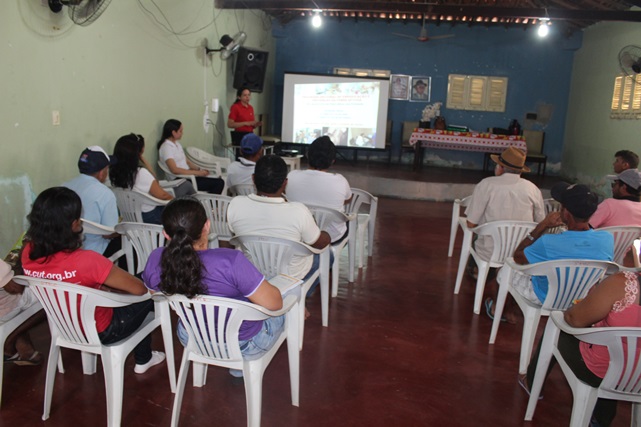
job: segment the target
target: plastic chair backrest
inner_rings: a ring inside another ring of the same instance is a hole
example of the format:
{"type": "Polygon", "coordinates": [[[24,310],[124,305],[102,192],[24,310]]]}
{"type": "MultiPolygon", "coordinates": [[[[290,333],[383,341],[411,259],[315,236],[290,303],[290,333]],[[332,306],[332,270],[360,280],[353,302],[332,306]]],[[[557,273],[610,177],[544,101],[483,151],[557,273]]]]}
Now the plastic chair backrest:
{"type": "Polygon", "coordinates": [[[583,299],[591,288],[600,281],[607,272],[616,272],[619,268],[615,263],[607,261],[565,259],[561,260],[549,261],[528,265],[523,268],[519,268],[520,271],[531,276],[546,276],[548,280],[548,290],[546,298],[541,308],[549,311],[556,310],[563,311],[570,307],[575,300],[583,299]]]}
{"type": "Polygon", "coordinates": [[[230,192],[232,196],[245,195],[254,194],[256,193],[256,189],[254,185],[255,184],[237,184],[231,187],[230,188],[230,192]]]}
{"type": "Polygon", "coordinates": [[[544,206],[546,215],[552,212],[557,212],[561,210],[561,203],[551,198],[547,198],[549,199],[544,199],[544,206]]]}
{"type": "Polygon", "coordinates": [[[512,256],[516,248],[526,235],[536,227],[537,223],[526,221],[492,221],[475,227],[472,231],[480,235],[488,235],[492,237],[493,241],[493,252],[489,262],[492,264],[503,264],[507,258],[512,256]]]}
{"type": "Polygon", "coordinates": [[[95,307],[116,307],[124,305],[109,298],[111,293],[74,284],[58,281],[22,276],[14,276],[15,282],[28,285],[32,290],[44,308],[53,337],[59,337],[68,344],[83,347],[77,349],[86,350],[91,347],[98,354],[102,345],[95,326],[95,307]]]}
{"type": "Polygon", "coordinates": [[[418,127],[419,123],[418,121],[403,121],[402,124],[402,146],[406,147],[410,146],[409,142],[411,135],[414,131],[414,129],[418,127]]]}
{"type": "Polygon", "coordinates": [[[215,172],[216,176],[220,176],[226,173],[228,168],[231,163],[231,159],[216,156],[196,147],[187,147],[185,151],[190,160],[202,168],[215,172]]]}
{"type": "Polygon", "coordinates": [[[598,229],[600,231],[606,231],[612,234],[614,238],[614,262],[622,266],[623,264],[625,256],[628,250],[633,244],[635,240],[641,237],[641,227],[635,226],[614,226],[612,227],[606,227],[598,229]]]}
{"type": "Polygon", "coordinates": [[[373,215],[375,218],[377,207],[378,197],[374,196],[370,193],[364,190],[356,188],[351,188],[352,194],[352,198],[348,204],[345,207],[346,212],[356,214],[360,213],[362,206],[370,206],[366,213],[370,214],[370,219],[373,215]]]}
{"type": "Polygon", "coordinates": [[[242,362],[242,355],[238,340],[239,329],[243,321],[247,320],[254,321],[265,319],[269,316],[254,308],[253,304],[226,298],[207,296],[197,296],[191,299],[181,295],[166,296],[170,305],[180,318],[189,336],[188,348],[192,352],[209,359],[230,362],[242,362]]]}
{"type": "Polygon", "coordinates": [[[140,192],[136,190],[127,190],[120,188],[111,187],[116,197],[118,207],[123,220],[129,222],[137,222],[142,223],[143,221],[141,208],[143,204],[159,206],[157,205],[166,205],[168,201],[158,199],[149,195],[140,192]]]}
{"type": "Polygon", "coordinates": [[[326,230],[330,224],[335,224],[341,222],[347,222],[356,218],[356,214],[352,213],[347,214],[334,209],[321,206],[313,205],[306,205],[314,217],[315,220],[321,230],[326,230]]]}
{"type": "Polygon", "coordinates": [[[198,193],[193,196],[204,206],[211,224],[211,232],[217,234],[219,239],[228,240],[233,236],[229,228],[227,218],[227,210],[232,198],[227,196],[202,193],[198,193]]]}
{"type": "Polygon", "coordinates": [[[140,223],[136,222],[123,222],[116,225],[115,231],[125,236],[128,243],[123,246],[127,257],[127,264],[131,274],[137,274],[142,272],[152,251],[165,245],[165,237],[163,233],[163,228],[161,225],[140,223]],[[137,265],[136,271],[132,271],[134,267],[132,251],[136,253],[137,265]]]}
{"type": "Polygon", "coordinates": [[[553,313],[551,317],[555,324],[562,330],[589,344],[602,345],[608,348],[610,360],[607,372],[599,387],[599,397],[603,397],[618,400],[641,402],[641,356],[641,327],[611,327],[589,328],[571,328],[564,320],[562,313],[553,313]]]}
{"type": "Polygon", "coordinates": [[[172,174],[168,167],[167,167],[165,163],[160,160],[157,161],[158,165],[165,175],[166,179],[169,181],[175,180],[176,179],[176,175],[172,174]]]}
{"type": "Polygon", "coordinates": [[[295,255],[302,256],[308,256],[316,253],[312,249],[303,243],[275,237],[248,235],[243,236],[235,236],[230,242],[235,245],[240,247],[243,252],[258,270],[267,277],[273,277],[279,274],[284,274],[289,275],[289,267],[291,258],[295,255]]]}
{"type": "Polygon", "coordinates": [[[527,148],[527,154],[530,155],[543,154],[544,132],[539,130],[523,130],[523,136],[525,140],[527,148]]]}

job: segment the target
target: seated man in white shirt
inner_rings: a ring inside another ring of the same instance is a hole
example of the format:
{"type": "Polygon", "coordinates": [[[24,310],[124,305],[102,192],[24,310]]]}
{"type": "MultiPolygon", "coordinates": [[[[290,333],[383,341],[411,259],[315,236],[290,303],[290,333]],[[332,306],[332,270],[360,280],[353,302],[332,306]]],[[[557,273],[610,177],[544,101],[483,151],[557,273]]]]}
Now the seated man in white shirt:
{"type": "MultiPolygon", "coordinates": [[[[344,206],[353,198],[349,183],[342,175],[333,173],[328,171],[335,161],[336,153],[336,147],[328,136],[323,136],[316,139],[310,146],[307,153],[309,169],[305,170],[293,170],[288,174],[287,195],[288,200],[335,209],[344,212],[344,206]]],[[[341,222],[330,225],[327,230],[331,238],[332,243],[337,243],[347,237],[347,223],[341,222]]]]}
{"type": "Polygon", "coordinates": [[[244,184],[253,184],[253,176],[256,163],[263,155],[263,142],[260,137],[253,133],[248,133],[241,139],[240,148],[241,157],[229,166],[227,172],[227,187],[230,188],[235,185],[244,184]]]}

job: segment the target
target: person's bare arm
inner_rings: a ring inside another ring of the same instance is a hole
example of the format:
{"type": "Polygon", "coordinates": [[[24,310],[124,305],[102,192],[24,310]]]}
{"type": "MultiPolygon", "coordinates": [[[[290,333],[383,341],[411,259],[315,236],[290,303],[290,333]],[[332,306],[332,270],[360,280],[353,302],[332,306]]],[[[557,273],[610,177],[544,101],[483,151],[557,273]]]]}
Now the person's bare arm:
{"type": "Polygon", "coordinates": [[[559,226],[563,224],[561,217],[560,212],[551,212],[531,232],[521,242],[517,247],[513,255],[514,260],[517,264],[526,265],[530,263],[524,253],[525,248],[529,246],[544,233],[547,229],[559,226]]]}
{"type": "Polygon", "coordinates": [[[569,325],[573,327],[589,327],[601,320],[605,318],[612,308],[614,303],[621,300],[625,297],[625,285],[626,279],[624,273],[618,273],[607,278],[593,288],[584,299],[571,307],[564,313],[564,318],[569,325]]]}
{"type": "Polygon", "coordinates": [[[142,163],[145,169],[147,169],[152,175],[156,180],[157,178],[156,174],[154,171],[151,166],[147,161],[141,154],[139,157],[139,159],[142,163]]]}
{"type": "Polygon", "coordinates": [[[263,280],[257,289],[248,299],[253,303],[259,305],[273,311],[281,309],[283,304],[282,296],[278,288],[270,284],[267,280],[263,280]]]}
{"type": "Polygon", "coordinates": [[[331,239],[328,233],[324,231],[321,231],[319,238],[312,244],[310,246],[317,249],[322,249],[324,248],[331,243],[331,239]]]}
{"type": "Polygon", "coordinates": [[[151,186],[149,191],[150,195],[156,198],[163,200],[172,200],[174,197],[160,186],[157,180],[154,180],[151,186]]]}
{"type": "MultiPolygon", "coordinates": [[[[185,169],[178,167],[174,159],[167,159],[166,164],[171,173],[178,175],[187,175],[204,176],[208,175],[208,171],[203,170],[199,170],[185,169]]],[[[188,163],[189,166],[189,160],[188,163]]]]}
{"type": "Polygon", "coordinates": [[[254,128],[262,125],[262,122],[258,121],[237,122],[230,118],[228,118],[227,126],[232,129],[235,129],[246,126],[250,126],[254,128]]]}
{"type": "Polygon", "coordinates": [[[475,228],[478,224],[470,222],[469,220],[466,220],[467,227],[470,228],[475,228]]]}
{"type": "Polygon", "coordinates": [[[106,285],[110,288],[134,295],[142,295],[146,294],[148,290],[144,285],[142,281],[115,265],[111,269],[111,270],[104,283],[106,285]]]}

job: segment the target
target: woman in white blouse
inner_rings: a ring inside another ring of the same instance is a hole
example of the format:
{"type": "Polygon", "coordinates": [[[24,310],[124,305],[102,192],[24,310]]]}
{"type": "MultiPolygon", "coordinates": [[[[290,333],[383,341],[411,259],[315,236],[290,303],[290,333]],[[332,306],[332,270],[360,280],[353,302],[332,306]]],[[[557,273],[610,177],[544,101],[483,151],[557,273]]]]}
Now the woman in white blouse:
{"type": "MultiPolygon", "coordinates": [[[[144,165],[145,163],[141,157],[144,150],[144,140],[142,136],[131,133],[118,139],[114,149],[114,156],[118,160],[115,165],[110,166],[110,178],[112,186],[127,189],[133,189],[162,200],[170,200],[174,197],[162,188],[154,176],[144,165]]],[[[144,223],[161,224],[161,217],[164,206],[155,206],[143,204],[141,209],[144,223]]]]}

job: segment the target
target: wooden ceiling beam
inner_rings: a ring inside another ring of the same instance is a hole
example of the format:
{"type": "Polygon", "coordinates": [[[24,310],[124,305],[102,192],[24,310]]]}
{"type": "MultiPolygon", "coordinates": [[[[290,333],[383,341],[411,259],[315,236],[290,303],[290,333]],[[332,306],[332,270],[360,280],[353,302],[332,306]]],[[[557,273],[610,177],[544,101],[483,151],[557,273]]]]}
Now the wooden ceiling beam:
{"type": "MultiPolygon", "coordinates": [[[[423,13],[455,16],[513,18],[528,18],[532,19],[549,18],[553,20],[611,21],[641,22],[641,11],[617,10],[538,8],[525,8],[490,6],[466,6],[432,5],[394,1],[388,2],[365,0],[325,0],[305,1],[297,0],[216,0],[216,7],[222,9],[259,9],[267,12],[288,11],[306,11],[319,8],[325,11],[353,11],[383,13],[409,13],[418,14],[423,13]]],[[[640,1],[628,3],[641,3],[640,1]]]]}

